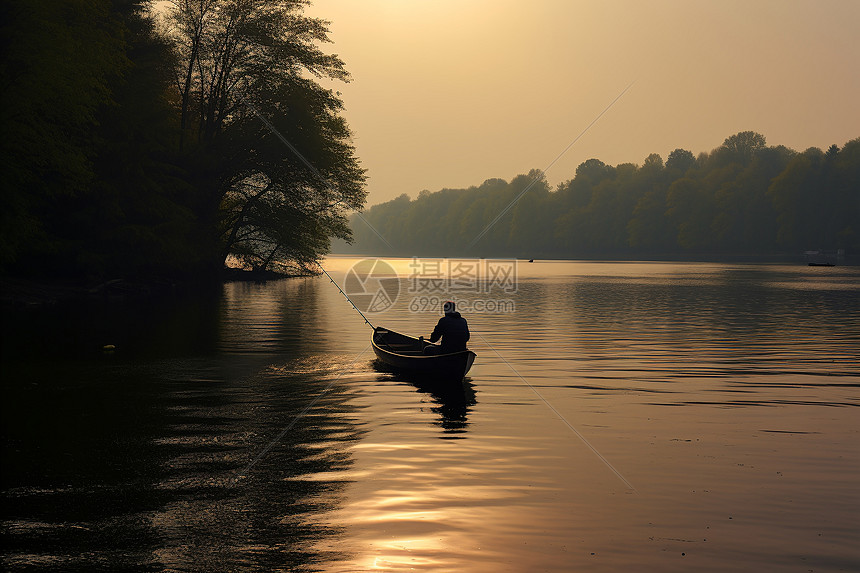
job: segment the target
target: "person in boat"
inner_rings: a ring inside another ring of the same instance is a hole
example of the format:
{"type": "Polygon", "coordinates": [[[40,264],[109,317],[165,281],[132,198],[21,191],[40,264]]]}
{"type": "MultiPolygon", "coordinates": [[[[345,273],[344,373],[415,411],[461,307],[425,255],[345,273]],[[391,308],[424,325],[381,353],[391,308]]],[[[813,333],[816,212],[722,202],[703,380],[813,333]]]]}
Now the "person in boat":
{"type": "MultiPolygon", "coordinates": [[[[444,316],[439,320],[428,341],[434,343],[441,338],[441,346],[428,346],[424,348],[424,354],[444,354],[467,350],[466,344],[470,337],[467,321],[455,309],[455,303],[447,300],[443,305],[444,316]]],[[[422,343],[425,338],[421,337],[422,343]]]]}

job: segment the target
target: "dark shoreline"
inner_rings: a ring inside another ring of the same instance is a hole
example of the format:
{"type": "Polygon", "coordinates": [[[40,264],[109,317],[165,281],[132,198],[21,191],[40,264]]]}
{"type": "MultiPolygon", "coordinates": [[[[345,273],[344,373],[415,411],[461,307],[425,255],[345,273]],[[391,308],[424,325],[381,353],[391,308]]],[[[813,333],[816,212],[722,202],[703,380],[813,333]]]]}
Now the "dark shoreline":
{"type": "MultiPolygon", "coordinates": [[[[42,309],[70,303],[108,301],[106,302],[149,300],[175,295],[202,288],[216,288],[227,282],[263,282],[310,276],[299,274],[288,274],[267,270],[260,271],[226,268],[218,276],[211,279],[175,279],[163,277],[125,278],[102,280],[75,278],[41,278],[10,276],[0,276],[0,312],[12,312],[30,309],[42,309]]],[[[562,261],[566,260],[619,262],[624,261],[708,263],[791,264],[806,267],[810,262],[801,255],[784,253],[753,255],[734,254],[700,253],[693,255],[667,254],[633,257],[619,253],[566,258],[535,253],[533,257],[488,257],[530,261],[562,261]]],[[[348,253],[331,253],[332,257],[405,258],[401,255],[368,255],[348,253]]],[[[846,256],[835,262],[835,267],[860,265],[860,257],[846,256]]],[[[446,258],[445,255],[425,255],[417,257],[446,258]]]]}
{"type": "MultiPolygon", "coordinates": [[[[448,253],[444,254],[435,253],[399,254],[331,253],[329,257],[340,258],[374,258],[383,259],[387,257],[400,259],[417,258],[462,260],[481,259],[515,260],[526,262],[530,260],[539,261],[627,262],[707,263],[768,264],[778,264],[806,266],[811,262],[822,260],[818,258],[810,258],[803,253],[776,253],[754,254],[732,253],[694,253],[690,254],[678,253],[637,254],[612,252],[600,253],[561,255],[536,252],[528,254],[519,253],[512,256],[506,256],[495,253],[486,253],[482,256],[464,255],[448,253]]],[[[837,259],[836,255],[828,252],[826,259],[838,266],[860,266],[860,256],[855,254],[845,255],[837,259]]]]}
{"type": "Polygon", "coordinates": [[[176,295],[201,287],[216,288],[227,282],[262,282],[307,276],[285,274],[272,271],[250,271],[239,269],[224,269],[219,279],[210,281],[204,280],[185,280],[160,277],[133,278],[129,279],[120,278],[108,280],[90,280],[78,278],[37,278],[8,276],[0,277],[0,311],[9,312],[31,309],[40,309],[74,303],[81,303],[149,300],[176,295]]]}

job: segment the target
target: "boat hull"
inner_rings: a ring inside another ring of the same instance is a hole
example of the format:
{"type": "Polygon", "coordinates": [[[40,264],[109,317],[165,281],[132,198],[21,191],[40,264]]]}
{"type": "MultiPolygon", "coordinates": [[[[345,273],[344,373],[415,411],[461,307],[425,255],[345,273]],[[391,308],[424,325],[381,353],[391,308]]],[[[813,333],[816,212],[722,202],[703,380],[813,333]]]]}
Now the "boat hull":
{"type": "Polygon", "coordinates": [[[449,380],[462,380],[470,369],[476,357],[474,352],[467,350],[444,354],[424,354],[423,347],[430,346],[437,346],[424,343],[416,338],[407,336],[378,326],[374,331],[372,339],[372,345],[378,360],[388,367],[402,373],[425,377],[443,378],[449,380]]]}

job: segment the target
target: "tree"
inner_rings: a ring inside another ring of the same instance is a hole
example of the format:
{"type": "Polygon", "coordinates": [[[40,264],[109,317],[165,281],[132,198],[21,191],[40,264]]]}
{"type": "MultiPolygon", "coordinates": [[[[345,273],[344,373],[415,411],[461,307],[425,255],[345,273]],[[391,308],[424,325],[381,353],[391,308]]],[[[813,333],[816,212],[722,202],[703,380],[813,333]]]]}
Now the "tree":
{"type": "Polygon", "coordinates": [[[638,249],[657,249],[670,250],[673,245],[673,236],[671,227],[665,219],[665,214],[667,209],[665,189],[656,189],[646,193],[637,203],[627,227],[629,246],[638,249]]]}
{"type": "MultiPolygon", "coordinates": [[[[684,149],[673,150],[664,166],[659,155],[651,153],[640,167],[626,162],[612,167],[594,158],[580,164],[576,177],[551,191],[537,171],[515,177],[510,183],[494,178],[477,187],[422,192],[414,202],[406,196],[371,208],[365,216],[385,236],[399,255],[484,256],[554,256],[569,257],[665,255],[680,252],[730,255],[775,253],[778,249],[827,248],[860,249],[860,140],[849,141],[842,150],[832,145],[826,153],[814,148],[799,154],[783,146],[760,147],[761,139],[752,136],[751,159],[746,164],[731,158],[729,148],[746,137],[729,138],[730,145],[696,157],[684,149]],[[503,216],[498,216],[537,176],[539,181],[503,216]],[[494,221],[480,243],[472,250],[464,249],[474,237],[494,221]]],[[[361,221],[355,221],[359,243],[353,252],[377,252],[379,242],[361,221]]]]}
{"type": "Polygon", "coordinates": [[[722,154],[728,157],[730,161],[734,161],[743,164],[748,163],[758,151],[766,147],[766,138],[761,134],[751,131],[744,131],[731,136],[726,139],[719,150],[722,154]]]}
{"type": "Polygon", "coordinates": [[[841,151],[832,147],[825,153],[814,147],[794,156],[782,172],[772,180],[768,192],[778,216],[778,240],[782,246],[795,249],[825,248],[830,249],[840,248],[853,249],[860,247],[858,232],[860,227],[860,139],[847,142],[841,151]]]}
{"type": "Polygon", "coordinates": [[[860,248],[860,138],[847,142],[837,153],[832,153],[834,146],[829,149],[826,156],[826,179],[825,183],[833,192],[832,206],[834,211],[830,227],[835,236],[837,246],[856,253],[860,248]]]}
{"type": "Polygon", "coordinates": [[[707,249],[711,247],[711,224],[713,220],[713,195],[698,182],[692,178],[686,177],[674,181],[668,189],[667,202],[668,209],[666,215],[673,224],[677,232],[676,239],[677,245],[685,250],[702,249],[707,249]]]}
{"type": "Polygon", "coordinates": [[[19,1],[4,6],[4,36],[10,43],[4,51],[3,73],[10,81],[3,93],[4,132],[4,198],[10,205],[2,210],[0,258],[19,275],[83,277],[93,280],[145,274],[171,274],[194,265],[195,252],[187,232],[194,220],[173,152],[175,133],[170,95],[171,48],[156,31],[145,0],[19,1]]]}
{"type": "Polygon", "coordinates": [[[646,159],[642,168],[638,170],[628,186],[629,201],[634,205],[630,212],[626,226],[626,244],[636,249],[645,249],[666,248],[671,245],[672,237],[670,227],[665,219],[667,186],[669,179],[677,170],[670,169],[669,164],[664,169],[662,159],[658,154],[651,154],[646,159]]]}
{"type": "Polygon", "coordinates": [[[65,233],[69,236],[77,236],[86,241],[84,250],[91,257],[90,270],[117,276],[144,275],[182,275],[200,265],[195,243],[189,232],[194,226],[194,214],[188,204],[192,189],[184,183],[176,163],[176,123],[171,80],[172,46],[159,32],[144,0],[113,1],[115,16],[122,23],[121,32],[128,61],[121,74],[111,85],[111,103],[101,109],[94,132],[97,142],[93,159],[94,179],[85,192],[80,193],[66,217],[65,233]]]}
{"type": "Polygon", "coordinates": [[[677,170],[682,176],[697,163],[692,152],[679,148],[672,151],[669,155],[666,162],[666,168],[672,170],[677,170]]]}
{"type": "Polygon", "coordinates": [[[195,205],[206,255],[213,270],[220,267],[227,256],[234,255],[247,266],[263,269],[282,262],[305,268],[329,249],[330,237],[351,238],[345,213],[362,207],[366,196],[364,170],[358,165],[347,124],[339,115],[343,107],[337,93],[323,88],[309,77],[349,81],[342,60],[321,51],[317,44],[328,41],[327,22],[302,15],[303,2],[292,0],[174,0],[169,16],[171,34],[178,53],[174,79],[179,96],[180,144],[197,198],[195,205]]]}
{"type": "Polygon", "coordinates": [[[57,251],[57,239],[44,218],[55,214],[58,199],[72,197],[85,190],[94,177],[92,165],[95,127],[98,123],[98,112],[111,98],[111,81],[119,75],[125,64],[122,42],[117,31],[118,23],[110,14],[109,3],[83,0],[15,0],[3,3],[0,13],[2,24],[2,58],[0,68],[4,82],[0,104],[0,123],[3,127],[0,151],[4,188],[0,213],[0,265],[16,263],[26,264],[31,256],[57,251]]]}
{"type": "Polygon", "coordinates": [[[545,231],[550,227],[553,217],[552,211],[548,209],[549,189],[545,174],[537,169],[532,169],[528,175],[530,180],[527,184],[528,190],[522,195],[513,208],[513,216],[511,220],[506,252],[512,253],[516,256],[522,256],[528,258],[534,256],[534,252],[546,253],[551,246],[552,235],[545,231]]]}
{"type": "Polygon", "coordinates": [[[657,172],[663,169],[664,165],[663,159],[660,155],[656,153],[651,153],[645,160],[642,169],[653,172],[657,172]]]}

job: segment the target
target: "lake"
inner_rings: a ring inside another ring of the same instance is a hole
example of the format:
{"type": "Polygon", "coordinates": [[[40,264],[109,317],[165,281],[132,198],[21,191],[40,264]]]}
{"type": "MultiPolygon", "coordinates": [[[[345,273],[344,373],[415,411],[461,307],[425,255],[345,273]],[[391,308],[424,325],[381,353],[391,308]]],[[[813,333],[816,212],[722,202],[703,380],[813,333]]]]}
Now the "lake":
{"type": "Polygon", "coordinates": [[[4,326],[3,385],[3,568],[14,571],[575,571],[860,571],[860,268],[753,264],[631,262],[370,260],[331,256],[324,265],[375,325],[427,337],[439,316],[438,301],[454,298],[469,321],[477,360],[461,389],[443,391],[377,368],[369,342],[371,330],[326,277],[228,284],[216,292],[137,305],[106,302],[8,321],[4,326]]]}

